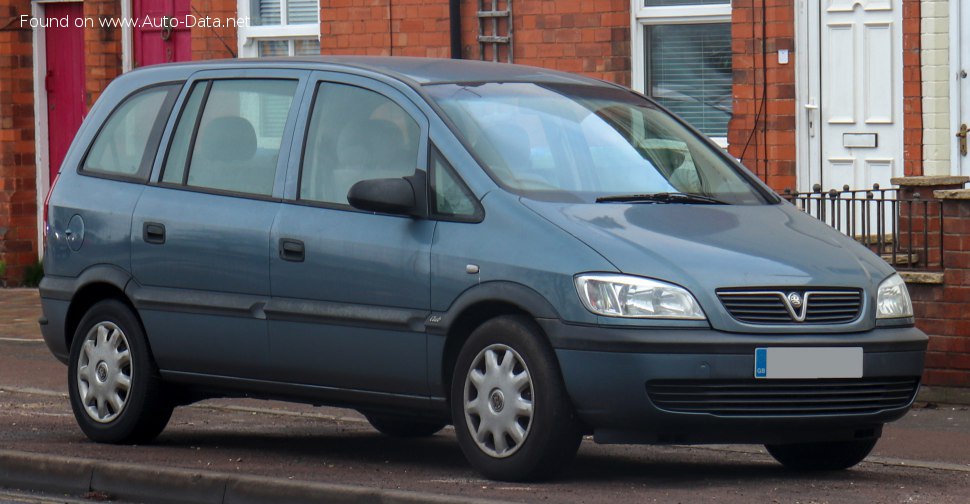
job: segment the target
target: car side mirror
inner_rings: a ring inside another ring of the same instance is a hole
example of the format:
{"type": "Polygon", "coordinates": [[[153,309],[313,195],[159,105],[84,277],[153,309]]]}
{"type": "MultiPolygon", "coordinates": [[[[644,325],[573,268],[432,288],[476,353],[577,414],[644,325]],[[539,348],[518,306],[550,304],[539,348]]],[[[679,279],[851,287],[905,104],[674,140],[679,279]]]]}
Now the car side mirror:
{"type": "Polygon", "coordinates": [[[347,199],[351,206],[360,210],[382,213],[405,215],[412,215],[416,213],[417,207],[417,200],[414,188],[409,180],[405,178],[384,178],[358,181],[348,191],[347,199]]]}

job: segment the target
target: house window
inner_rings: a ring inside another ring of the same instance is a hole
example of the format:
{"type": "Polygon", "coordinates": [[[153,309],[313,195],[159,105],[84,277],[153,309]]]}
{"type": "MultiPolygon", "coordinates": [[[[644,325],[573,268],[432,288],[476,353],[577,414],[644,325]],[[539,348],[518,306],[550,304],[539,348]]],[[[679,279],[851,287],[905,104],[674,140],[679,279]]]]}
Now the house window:
{"type": "Polygon", "coordinates": [[[633,0],[635,40],[633,46],[633,82],[634,88],[655,99],[723,146],[726,146],[727,129],[732,110],[732,86],[731,5],[728,0],[633,0]]]}
{"type": "Polygon", "coordinates": [[[320,10],[318,0],[238,0],[238,10],[241,16],[249,16],[249,25],[239,27],[238,33],[241,57],[299,56],[320,54],[320,10]]]}

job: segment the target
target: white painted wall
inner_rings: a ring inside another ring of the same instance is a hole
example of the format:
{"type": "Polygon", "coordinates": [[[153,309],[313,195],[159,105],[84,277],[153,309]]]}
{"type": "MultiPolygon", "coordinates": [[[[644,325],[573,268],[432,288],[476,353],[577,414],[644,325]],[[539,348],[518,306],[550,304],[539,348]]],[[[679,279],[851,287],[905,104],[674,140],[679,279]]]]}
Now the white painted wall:
{"type": "Polygon", "coordinates": [[[950,157],[951,149],[955,138],[950,127],[950,48],[949,33],[950,27],[949,0],[921,0],[921,49],[923,129],[923,169],[925,175],[947,175],[951,174],[950,157]]]}

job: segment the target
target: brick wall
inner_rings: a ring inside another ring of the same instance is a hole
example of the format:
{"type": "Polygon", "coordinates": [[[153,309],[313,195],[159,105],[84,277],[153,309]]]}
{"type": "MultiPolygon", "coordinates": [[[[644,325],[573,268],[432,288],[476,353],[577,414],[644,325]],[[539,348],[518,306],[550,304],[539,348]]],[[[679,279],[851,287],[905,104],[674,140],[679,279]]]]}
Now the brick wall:
{"type": "MultiPolygon", "coordinates": [[[[91,107],[108,84],[122,72],[121,27],[102,27],[100,22],[95,21],[94,26],[84,28],[85,60],[87,107],[91,107]]],[[[117,18],[121,16],[120,3],[116,0],[86,0],[83,5],[83,15],[94,20],[117,18]]]]}
{"type": "MultiPolygon", "coordinates": [[[[200,60],[230,58],[238,55],[237,44],[238,46],[237,31],[236,26],[209,27],[195,26],[191,28],[191,60],[200,60]]],[[[192,0],[191,4],[190,13],[199,18],[209,17],[222,20],[246,16],[246,13],[240,13],[237,17],[237,0],[192,0]]]]}
{"type": "Polygon", "coordinates": [[[921,45],[923,146],[923,170],[925,175],[942,175],[950,173],[950,149],[954,138],[950,130],[949,97],[950,70],[949,65],[949,0],[922,0],[921,6],[922,22],[921,45]]]}
{"type": "Polygon", "coordinates": [[[966,309],[970,299],[970,198],[970,194],[965,189],[957,199],[945,199],[943,207],[944,217],[943,229],[944,235],[944,269],[942,284],[910,284],[909,288],[913,301],[918,327],[930,336],[926,359],[926,369],[923,382],[927,385],[962,387],[970,387],[970,312],[966,309]]]}
{"type": "Polygon", "coordinates": [[[902,0],[903,14],[903,44],[904,52],[903,56],[904,130],[904,173],[908,176],[914,176],[923,175],[923,159],[922,144],[923,138],[922,93],[922,77],[920,51],[921,45],[921,9],[920,0],[902,0]]]}
{"type": "Polygon", "coordinates": [[[321,52],[325,54],[346,55],[392,55],[391,32],[391,0],[320,0],[321,14],[321,52]]]}
{"type": "Polygon", "coordinates": [[[794,20],[795,0],[736,0],[732,3],[733,99],[733,112],[728,134],[729,151],[770,186],[777,189],[794,188],[796,173],[796,121],[795,70],[799,54],[794,50],[795,28],[794,20]],[[777,51],[789,49],[789,63],[784,65],[778,62],[777,51]]]}
{"type": "Polygon", "coordinates": [[[27,266],[37,262],[36,238],[37,224],[33,92],[32,29],[20,27],[19,15],[30,14],[30,0],[0,0],[0,259],[6,266],[6,282],[16,284],[22,280],[27,266]]]}
{"type": "MultiPolygon", "coordinates": [[[[940,387],[970,387],[970,312],[966,308],[970,300],[970,190],[962,189],[968,181],[967,177],[927,176],[893,180],[900,188],[900,198],[911,198],[914,193],[921,193],[921,200],[930,200],[929,208],[934,217],[942,207],[942,266],[930,264],[928,272],[905,273],[910,294],[913,301],[917,326],[929,336],[923,384],[940,387]]],[[[905,242],[909,228],[913,229],[916,242],[922,233],[922,219],[901,218],[899,222],[899,233],[905,242]]],[[[939,248],[941,233],[938,219],[933,218],[927,229],[929,243],[939,248]]],[[[938,252],[930,250],[931,262],[938,252]]],[[[900,210],[905,215],[905,207],[900,210]]]]}
{"type": "MultiPolygon", "coordinates": [[[[630,81],[630,17],[628,0],[565,1],[518,0],[513,3],[513,23],[514,62],[579,73],[627,85],[630,81]]],[[[449,10],[447,0],[321,0],[321,50],[323,54],[394,55],[450,58],[449,10]]],[[[475,15],[480,3],[473,0],[463,0],[461,4],[462,14],[462,56],[467,59],[479,59],[480,51],[477,39],[478,21],[475,15]]],[[[499,55],[501,61],[507,60],[504,49],[499,55]]],[[[485,57],[491,59],[491,49],[487,47],[485,57]]],[[[500,2],[499,10],[506,8],[504,2],[500,2]]],[[[503,25],[499,33],[508,32],[503,25]]]]}

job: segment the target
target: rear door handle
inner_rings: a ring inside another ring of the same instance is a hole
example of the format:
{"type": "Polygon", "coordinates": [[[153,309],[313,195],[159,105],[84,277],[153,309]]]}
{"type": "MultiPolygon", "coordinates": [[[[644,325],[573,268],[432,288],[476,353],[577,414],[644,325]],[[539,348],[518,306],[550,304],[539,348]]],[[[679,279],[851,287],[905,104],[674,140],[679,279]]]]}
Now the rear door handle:
{"type": "Polygon", "coordinates": [[[155,244],[165,244],[166,232],[164,224],[151,222],[145,222],[143,226],[143,239],[146,243],[155,244]]]}
{"type": "Polygon", "coordinates": [[[303,262],[305,259],[305,246],[303,241],[294,239],[284,238],[279,239],[279,255],[281,259],[294,262],[303,262]]]}

